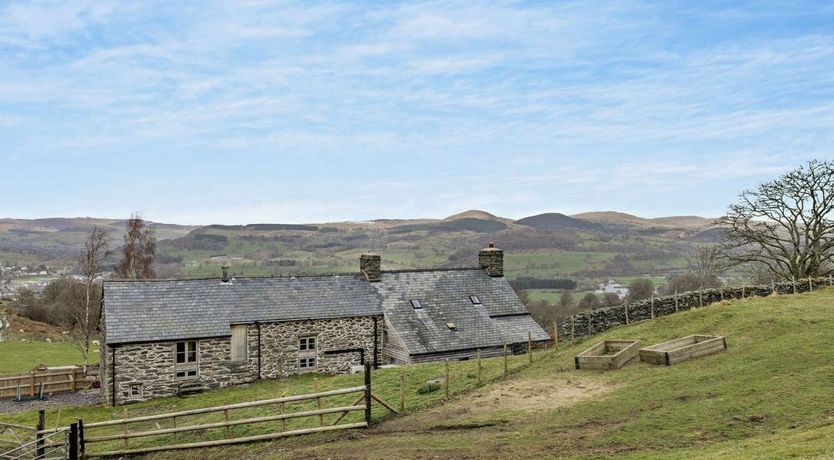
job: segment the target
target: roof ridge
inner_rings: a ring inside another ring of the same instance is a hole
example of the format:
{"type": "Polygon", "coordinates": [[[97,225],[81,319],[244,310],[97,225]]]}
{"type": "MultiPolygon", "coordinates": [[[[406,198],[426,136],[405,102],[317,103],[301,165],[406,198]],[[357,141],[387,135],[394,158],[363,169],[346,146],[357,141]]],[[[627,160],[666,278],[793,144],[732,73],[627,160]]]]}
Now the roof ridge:
{"type": "MultiPolygon", "coordinates": [[[[354,276],[358,277],[362,274],[358,272],[342,272],[340,273],[306,274],[281,274],[265,276],[239,276],[230,278],[230,280],[269,279],[280,279],[325,277],[348,276],[354,276]]],[[[138,279],[105,279],[104,283],[120,283],[159,282],[186,281],[222,281],[221,277],[207,277],[203,278],[160,278],[138,279]]]]}
{"type": "Polygon", "coordinates": [[[483,270],[479,267],[446,267],[442,268],[419,268],[409,269],[387,270],[382,270],[382,274],[389,273],[397,273],[420,272],[434,272],[457,271],[470,271],[483,270]]]}

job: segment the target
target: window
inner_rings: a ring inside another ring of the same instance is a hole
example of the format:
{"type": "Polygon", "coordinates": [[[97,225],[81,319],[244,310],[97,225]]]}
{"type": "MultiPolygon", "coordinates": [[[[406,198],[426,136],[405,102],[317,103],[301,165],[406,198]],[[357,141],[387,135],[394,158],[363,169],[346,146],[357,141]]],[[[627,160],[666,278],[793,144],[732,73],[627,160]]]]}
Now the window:
{"type": "Polygon", "coordinates": [[[481,305],[481,301],[480,300],[477,296],[473,295],[469,296],[469,297],[471,301],[474,305],[481,305]]]}
{"type": "Polygon", "coordinates": [[[234,362],[245,362],[248,358],[248,342],[247,338],[248,332],[248,327],[245,325],[234,325],[230,328],[232,333],[231,340],[231,360],[234,362]]]}
{"type": "Polygon", "coordinates": [[[131,397],[142,397],[143,395],[143,391],[142,384],[131,384],[129,388],[129,393],[131,397]]]}
{"type": "Polygon", "coordinates": [[[184,342],[177,342],[176,347],[176,364],[197,363],[197,341],[186,341],[184,342]]]}
{"type": "Polygon", "coordinates": [[[299,372],[304,371],[314,371],[317,366],[317,338],[314,336],[306,336],[298,338],[298,368],[299,372]]]}
{"type": "Polygon", "coordinates": [[[419,300],[414,299],[410,301],[414,309],[421,309],[423,308],[419,300]]]}
{"type": "Polygon", "coordinates": [[[454,322],[447,322],[446,324],[448,328],[449,329],[453,331],[457,330],[457,328],[454,322]]]}
{"type": "Polygon", "coordinates": [[[182,341],[176,343],[175,350],[175,377],[178,379],[198,378],[198,341],[182,341]]]}
{"type": "Polygon", "coordinates": [[[299,358],[299,369],[314,369],[316,366],[316,358],[314,357],[308,357],[306,358],[299,358]]]}

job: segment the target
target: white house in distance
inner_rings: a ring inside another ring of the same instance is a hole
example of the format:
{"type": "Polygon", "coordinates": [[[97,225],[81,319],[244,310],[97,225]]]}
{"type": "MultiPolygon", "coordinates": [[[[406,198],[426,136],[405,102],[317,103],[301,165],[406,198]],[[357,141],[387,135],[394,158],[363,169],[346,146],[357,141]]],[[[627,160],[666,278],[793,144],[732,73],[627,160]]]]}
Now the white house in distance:
{"type": "Polygon", "coordinates": [[[624,299],[628,295],[629,291],[628,287],[621,284],[610,278],[606,283],[599,284],[599,288],[596,293],[606,294],[613,293],[617,295],[620,300],[624,299]]]}

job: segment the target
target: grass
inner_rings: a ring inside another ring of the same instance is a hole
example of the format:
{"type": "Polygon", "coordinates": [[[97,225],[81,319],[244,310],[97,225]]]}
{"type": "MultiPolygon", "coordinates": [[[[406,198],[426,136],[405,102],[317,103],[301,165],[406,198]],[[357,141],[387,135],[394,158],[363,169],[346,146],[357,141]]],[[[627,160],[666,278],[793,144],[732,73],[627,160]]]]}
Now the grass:
{"type": "MultiPolygon", "coordinates": [[[[571,346],[567,344],[537,354],[535,365],[523,368],[526,356],[512,357],[511,366],[519,370],[508,380],[477,389],[472,378],[473,361],[452,363],[452,390],[461,395],[444,405],[425,409],[443,401],[443,390],[417,395],[417,388],[443,374],[442,364],[408,366],[408,415],[386,422],[373,429],[305,436],[265,443],[159,454],[151,458],[389,458],[404,457],[531,458],[546,457],[591,458],[618,457],[640,459],[663,458],[830,458],[834,453],[834,411],[829,400],[834,388],[834,288],[805,294],[725,302],[612,330],[571,346]],[[648,345],[695,333],[726,335],[729,350],[669,367],[636,362],[612,372],[574,371],[572,356],[603,339],[637,339],[648,345]],[[537,398],[537,405],[525,407],[524,398],[537,398]],[[564,388],[577,392],[567,399],[561,392],[564,388]]],[[[312,389],[312,376],[299,377],[215,391],[188,398],[172,398],[128,406],[130,414],[144,414],[307,392],[312,389]]],[[[375,371],[374,392],[395,405],[398,399],[398,369],[375,371]]],[[[92,421],[121,416],[121,408],[63,408],[62,422],[79,417],[92,421]]],[[[360,375],[321,378],[322,389],[355,385],[360,375]]],[[[32,424],[36,417],[33,412],[0,416],[0,420],[32,424]]],[[[487,361],[491,378],[500,374],[500,360],[487,361]]],[[[374,417],[384,417],[384,410],[375,405],[374,417]]],[[[54,424],[55,410],[47,415],[48,424],[54,424]]]]}
{"type": "MultiPolygon", "coordinates": [[[[44,342],[24,342],[11,340],[0,343],[0,374],[11,374],[28,372],[41,363],[53,366],[81,364],[82,360],[81,353],[73,343],[64,341],[44,342]]],[[[98,364],[98,353],[91,353],[90,364],[98,364]]]]}

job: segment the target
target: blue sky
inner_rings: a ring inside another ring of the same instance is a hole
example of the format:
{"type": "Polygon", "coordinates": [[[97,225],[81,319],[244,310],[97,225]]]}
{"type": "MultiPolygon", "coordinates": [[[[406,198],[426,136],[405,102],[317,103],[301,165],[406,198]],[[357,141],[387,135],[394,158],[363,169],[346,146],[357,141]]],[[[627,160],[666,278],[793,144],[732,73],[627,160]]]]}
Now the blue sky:
{"type": "Polygon", "coordinates": [[[572,212],[616,210],[647,216],[721,213],[739,192],[813,158],[834,158],[834,4],[821,2],[672,2],[302,2],[185,2],[29,1],[1,3],[0,19],[0,217],[92,216],[125,217],[135,210],[154,221],[188,223],[313,222],[378,218],[441,217],[473,207],[516,218],[544,211],[572,212]]]}

